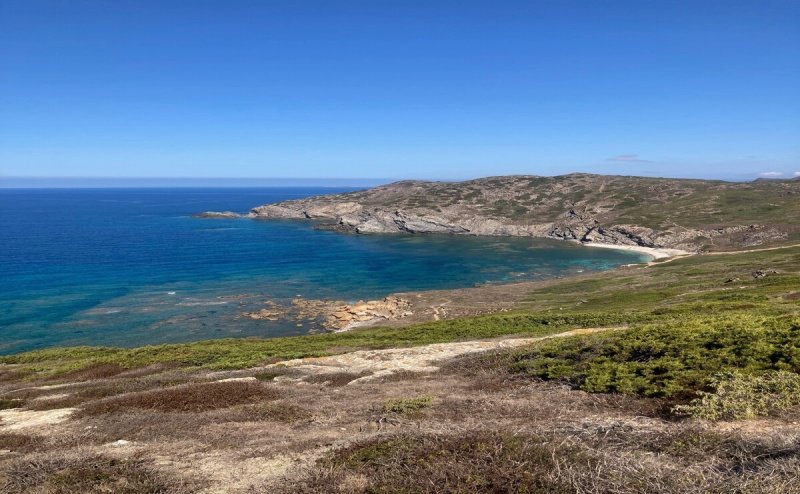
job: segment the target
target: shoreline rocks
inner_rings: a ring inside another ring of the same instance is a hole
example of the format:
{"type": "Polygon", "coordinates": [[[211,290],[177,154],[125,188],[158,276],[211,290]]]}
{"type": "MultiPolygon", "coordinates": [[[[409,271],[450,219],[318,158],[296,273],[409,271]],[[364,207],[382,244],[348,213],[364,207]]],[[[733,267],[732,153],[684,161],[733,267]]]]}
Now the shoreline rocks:
{"type": "Polygon", "coordinates": [[[413,315],[411,302],[398,296],[391,295],[379,300],[359,301],[352,304],[340,301],[306,299],[299,297],[292,300],[291,307],[282,305],[272,301],[265,302],[266,308],[240,314],[253,320],[276,321],[283,319],[292,320],[297,323],[305,323],[311,321],[318,321],[322,328],[331,331],[343,331],[359,326],[367,325],[381,321],[392,321],[413,315]]]}
{"type": "Polygon", "coordinates": [[[389,296],[381,300],[361,301],[351,305],[345,304],[338,307],[335,311],[328,314],[325,324],[327,328],[337,331],[342,331],[379,320],[395,320],[412,315],[410,301],[394,296],[389,296]]]}

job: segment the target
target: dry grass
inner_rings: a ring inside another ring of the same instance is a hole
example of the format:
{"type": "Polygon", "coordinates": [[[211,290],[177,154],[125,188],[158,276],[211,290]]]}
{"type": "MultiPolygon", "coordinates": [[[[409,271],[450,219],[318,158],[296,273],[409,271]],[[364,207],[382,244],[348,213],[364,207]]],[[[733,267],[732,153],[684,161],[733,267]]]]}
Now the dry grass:
{"type": "MultiPolygon", "coordinates": [[[[304,482],[286,488],[287,492],[312,493],[372,492],[408,492],[431,493],[449,492],[470,493],[502,492],[555,494],[572,492],[568,484],[555,478],[551,447],[542,438],[494,432],[473,432],[465,435],[453,436],[427,435],[398,435],[365,441],[337,451],[323,460],[304,482]]],[[[575,461],[584,461],[576,455],[575,461]]]]}
{"type": "Polygon", "coordinates": [[[279,393],[272,387],[259,383],[236,381],[184,385],[170,388],[127,394],[90,403],[83,408],[81,416],[113,413],[130,409],[140,409],[164,412],[200,412],[229,407],[259,401],[276,399],[280,397],[279,393]]]}
{"type": "Polygon", "coordinates": [[[182,494],[194,492],[198,489],[177,480],[158,471],[148,462],[140,458],[117,459],[97,454],[77,454],[71,452],[65,454],[53,453],[16,460],[4,466],[3,473],[5,484],[2,492],[10,494],[36,493],[41,494],[71,494],[75,493],[88,494],[101,493],[130,494],[182,494]]]}
{"type": "Polygon", "coordinates": [[[359,373],[345,372],[334,372],[332,373],[323,373],[311,375],[305,378],[305,382],[322,384],[333,387],[339,387],[344,386],[359,378],[368,376],[372,373],[366,372],[359,373]]]}
{"type": "Polygon", "coordinates": [[[108,378],[120,374],[126,370],[118,364],[114,363],[103,363],[94,365],[59,376],[58,380],[68,382],[83,381],[87,381],[108,378]]]}
{"type": "Polygon", "coordinates": [[[154,383],[169,383],[176,375],[107,379],[80,385],[75,392],[103,394],[110,385],[125,390],[149,388],[87,402],[84,413],[42,437],[20,433],[0,435],[0,449],[13,449],[13,455],[0,458],[0,486],[9,481],[7,492],[191,492],[191,487],[176,481],[185,471],[208,479],[208,492],[244,492],[252,482],[254,492],[370,493],[375,492],[445,492],[728,493],[789,493],[800,473],[800,428],[785,421],[774,425],[716,430],[704,422],[661,419],[659,400],[614,394],[591,394],[554,383],[513,377],[505,364],[507,356],[500,353],[458,359],[432,375],[406,373],[388,380],[341,387],[299,385],[294,381],[266,383],[248,381],[196,382],[208,375],[181,373],[190,383],[164,389],[151,389],[154,383]],[[425,397],[422,413],[403,414],[394,411],[396,399],[425,397]],[[108,445],[121,438],[133,442],[132,449],[116,449],[108,445]],[[154,469],[150,460],[157,460],[163,471],[154,469]],[[376,423],[376,418],[396,418],[376,423]]]}
{"type": "Polygon", "coordinates": [[[42,448],[45,444],[45,442],[41,436],[23,434],[19,433],[0,433],[0,450],[7,450],[15,453],[18,452],[30,452],[42,448]]]}
{"type": "Polygon", "coordinates": [[[139,376],[120,378],[121,374],[113,378],[91,381],[60,389],[66,396],[49,399],[42,393],[52,393],[52,391],[32,389],[11,392],[10,396],[27,397],[26,407],[30,409],[41,410],[80,406],[95,400],[126,394],[160,389],[179,385],[199,382],[197,377],[185,374],[164,374],[153,376],[139,376]]]}
{"type": "Polygon", "coordinates": [[[220,422],[251,422],[274,421],[288,423],[294,423],[309,420],[312,416],[311,412],[305,408],[292,403],[282,402],[268,402],[264,403],[258,403],[251,405],[246,405],[226,410],[215,417],[220,422]]]}

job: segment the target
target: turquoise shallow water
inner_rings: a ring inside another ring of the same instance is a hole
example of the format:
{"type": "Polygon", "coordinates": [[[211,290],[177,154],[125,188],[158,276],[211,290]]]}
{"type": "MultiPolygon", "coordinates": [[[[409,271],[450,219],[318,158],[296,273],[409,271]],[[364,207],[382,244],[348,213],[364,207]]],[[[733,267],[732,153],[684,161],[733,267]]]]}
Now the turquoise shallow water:
{"type": "Polygon", "coordinates": [[[395,291],[465,287],[481,284],[553,277],[581,271],[600,270],[643,259],[639,254],[575,246],[560,242],[529,239],[434,236],[359,236],[314,229],[310,223],[237,219],[214,220],[193,218],[192,213],[208,210],[246,211],[254,205],[346,189],[304,188],[217,189],[56,189],[0,190],[0,354],[58,345],[115,345],[128,346],[235,336],[273,336],[304,333],[311,328],[290,322],[255,321],[240,317],[242,312],[261,308],[266,300],[285,302],[296,296],[350,300],[380,297],[395,291]]]}

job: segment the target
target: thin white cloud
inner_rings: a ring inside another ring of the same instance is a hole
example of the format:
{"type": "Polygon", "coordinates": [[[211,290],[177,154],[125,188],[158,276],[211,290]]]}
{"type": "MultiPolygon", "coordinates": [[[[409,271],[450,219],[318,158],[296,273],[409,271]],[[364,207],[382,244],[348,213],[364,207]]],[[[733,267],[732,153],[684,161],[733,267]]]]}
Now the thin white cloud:
{"type": "Polygon", "coordinates": [[[613,157],[607,159],[607,161],[621,162],[632,163],[649,163],[652,161],[639,158],[639,154],[623,154],[613,157]]]}
{"type": "Polygon", "coordinates": [[[777,178],[783,176],[783,172],[769,171],[767,172],[762,172],[757,175],[761,178],[777,178]]]}
{"type": "Polygon", "coordinates": [[[796,177],[800,177],[800,171],[797,171],[793,173],[793,176],[796,177]]]}

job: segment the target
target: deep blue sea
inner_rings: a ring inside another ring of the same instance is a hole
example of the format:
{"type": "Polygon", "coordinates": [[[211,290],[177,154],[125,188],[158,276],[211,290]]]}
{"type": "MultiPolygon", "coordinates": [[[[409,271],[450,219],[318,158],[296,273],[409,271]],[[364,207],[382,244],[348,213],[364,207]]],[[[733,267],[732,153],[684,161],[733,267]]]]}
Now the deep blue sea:
{"type": "Polygon", "coordinates": [[[306,187],[302,188],[214,189],[0,189],[0,354],[67,344],[130,346],[237,336],[272,336],[303,333],[312,328],[285,322],[256,321],[241,317],[243,311],[260,309],[267,300],[285,302],[296,296],[349,300],[375,298],[399,291],[467,287],[482,284],[554,277],[581,271],[600,270],[642,260],[639,254],[581,247],[560,242],[530,239],[435,236],[351,235],[316,229],[308,222],[192,218],[192,214],[208,210],[246,211],[259,204],[348,189],[306,187]]]}

